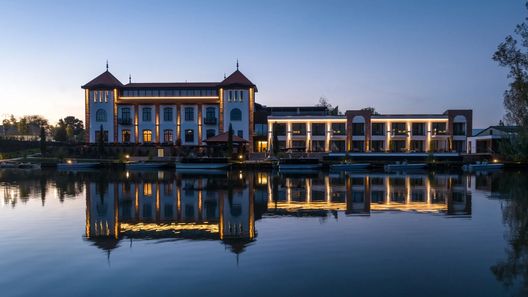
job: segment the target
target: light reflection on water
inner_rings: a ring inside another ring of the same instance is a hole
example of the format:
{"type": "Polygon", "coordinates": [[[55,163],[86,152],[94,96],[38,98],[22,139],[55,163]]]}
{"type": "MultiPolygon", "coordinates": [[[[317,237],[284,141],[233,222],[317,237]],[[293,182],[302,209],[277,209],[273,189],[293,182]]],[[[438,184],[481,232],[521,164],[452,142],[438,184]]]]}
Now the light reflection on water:
{"type": "Polygon", "coordinates": [[[229,172],[217,175],[182,175],[167,171],[133,172],[112,172],[0,171],[0,183],[3,196],[0,212],[0,252],[13,256],[0,259],[0,271],[14,271],[19,278],[40,271],[54,271],[28,287],[13,276],[2,276],[0,284],[9,295],[35,294],[42,288],[56,295],[76,294],[90,296],[95,292],[107,295],[115,289],[108,284],[96,286],[86,284],[82,279],[120,284],[121,292],[131,296],[176,290],[187,296],[214,293],[221,296],[242,294],[226,284],[236,279],[238,287],[255,290],[257,295],[289,296],[293,295],[318,296],[330,289],[342,295],[349,292],[351,282],[362,296],[385,294],[461,296],[484,291],[491,296],[522,293],[528,274],[519,273],[526,265],[527,244],[523,239],[528,233],[526,221],[526,175],[515,173],[473,176],[450,173],[395,174],[375,173],[357,174],[279,175],[269,172],[229,172]],[[297,276],[268,285],[255,281],[271,282],[281,275],[297,276]],[[448,285],[438,289],[431,281],[440,278],[448,285]],[[159,281],[160,287],[147,289],[154,278],[159,281]],[[177,285],[168,279],[167,272],[179,279],[177,285]],[[105,255],[102,263],[99,252],[105,255]]]}

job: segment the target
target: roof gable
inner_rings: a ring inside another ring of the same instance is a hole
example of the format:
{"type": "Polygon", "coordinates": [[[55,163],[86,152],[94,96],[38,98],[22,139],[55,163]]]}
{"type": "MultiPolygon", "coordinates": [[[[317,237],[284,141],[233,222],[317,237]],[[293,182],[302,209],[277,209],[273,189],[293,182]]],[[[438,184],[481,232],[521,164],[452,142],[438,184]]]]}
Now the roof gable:
{"type": "Polygon", "coordinates": [[[122,87],[123,85],[120,81],[107,70],[86,84],[82,86],[83,89],[100,88],[105,88],[122,87]]]}
{"type": "Polygon", "coordinates": [[[244,74],[237,69],[237,70],[230,75],[222,81],[219,85],[219,86],[224,87],[254,87],[256,92],[256,85],[251,82],[244,74]]]}

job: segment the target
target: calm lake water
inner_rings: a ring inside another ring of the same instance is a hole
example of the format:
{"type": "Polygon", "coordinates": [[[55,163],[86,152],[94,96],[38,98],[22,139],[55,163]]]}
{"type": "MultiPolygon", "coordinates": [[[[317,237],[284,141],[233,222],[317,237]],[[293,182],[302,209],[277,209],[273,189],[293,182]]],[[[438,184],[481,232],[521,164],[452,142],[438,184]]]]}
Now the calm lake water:
{"type": "Polygon", "coordinates": [[[516,172],[501,172],[485,175],[463,175],[452,173],[387,174],[383,173],[294,175],[284,176],[268,172],[232,172],[207,175],[185,175],[168,171],[92,172],[21,171],[0,171],[0,296],[234,296],[522,296],[528,294],[528,175],[516,172]]]}

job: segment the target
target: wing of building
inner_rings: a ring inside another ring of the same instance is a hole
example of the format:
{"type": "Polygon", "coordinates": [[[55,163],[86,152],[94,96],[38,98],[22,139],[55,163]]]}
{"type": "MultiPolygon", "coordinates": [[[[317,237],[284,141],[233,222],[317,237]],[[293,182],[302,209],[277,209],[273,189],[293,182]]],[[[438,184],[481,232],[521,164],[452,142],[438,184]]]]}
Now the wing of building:
{"type": "Polygon", "coordinates": [[[144,144],[148,143],[199,146],[208,138],[224,132],[231,126],[235,135],[247,140],[251,149],[253,141],[253,121],[255,93],[258,88],[238,69],[221,82],[129,83],[123,84],[107,70],[81,87],[85,90],[85,117],[87,142],[94,143],[101,137],[108,143],[144,144]]]}

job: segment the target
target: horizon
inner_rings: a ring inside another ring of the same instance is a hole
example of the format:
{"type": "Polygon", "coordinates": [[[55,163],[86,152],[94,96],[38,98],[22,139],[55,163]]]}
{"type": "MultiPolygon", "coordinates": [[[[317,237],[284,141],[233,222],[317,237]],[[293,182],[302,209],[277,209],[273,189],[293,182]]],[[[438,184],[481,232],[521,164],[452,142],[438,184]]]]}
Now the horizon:
{"type": "Polygon", "coordinates": [[[235,70],[236,59],[240,61],[240,70],[259,87],[255,102],[268,106],[316,105],[322,96],[342,111],[372,106],[380,113],[440,113],[448,109],[472,109],[474,113],[474,128],[482,128],[497,124],[504,114],[502,95],[508,85],[507,72],[490,59],[498,45],[524,18],[525,8],[522,2],[467,1],[463,4],[453,1],[438,3],[424,3],[420,1],[405,1],[400,3],[356,1],[352,3],[335,1],[330,5],[295,1],[258,3],[250,7],[238,1],[219,4],[214,2],[183,3],[161,2],[151,5],[120,1],[102,5],[106,9],[86,13],[99,5],[58,1],[51,3],[1,3],[2,18],[0,22],[6,30],[0,34],[6,45],[0,48],[0,61],[4,66],[0,71],[0,78],[4,83],[0,93],[3,108],[0,116],[40,114],[54,124],[61,118],[72,115],[84,121],[84,96],[81,86],[102,73],[108,59],[111,73],[126,84],[131,73],[133,82],[220,81],[235,70]]]}

